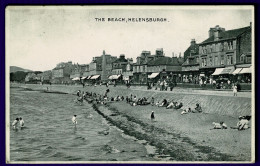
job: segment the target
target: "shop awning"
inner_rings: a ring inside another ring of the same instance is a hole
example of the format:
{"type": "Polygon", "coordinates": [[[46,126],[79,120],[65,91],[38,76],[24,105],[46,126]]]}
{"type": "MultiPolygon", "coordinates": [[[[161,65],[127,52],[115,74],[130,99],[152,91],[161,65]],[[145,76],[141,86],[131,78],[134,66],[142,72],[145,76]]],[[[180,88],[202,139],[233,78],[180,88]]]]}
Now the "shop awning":
{"type": "Polygon", "coordinates": [[[76,80],[80,80],[80,78],[78,77],[74,77],[76,78],[71,79],[75,81],[76,80]]]}
{"type": "Polygon", "coordinates": [[[234,71],[235,70],[234,67],[228,67],[224,68],[222,72],[221,71],[220,75],[225,74],[232,74],[234,71]]]}
{"type": "Polygon", "coordinates": [[[91,79],[96,79],[100,77],[100,75],[95,75],[90,78],[91,79]]]}
{"type": "Polygon", "coordinates": [[[154,78],[160,74],[158,73],[153,73],[150,75],[148,75],[148,78],[154,78]]]}
{"type": "Polygon", "coordinates": [[[244,68],[238,73],[241,74],[252,73],[252,66],[248,68],[244,68]]]}
{"type": "Polygon", "coordinates": [[[113,75],[109,76],[108,80],[109,79],[114,80],[112,79],[117,79],[122,75],[113,75]]]}
{"type": "Polygon", "coordinates": [[[214,73],[211,75],[218,75],[225,69],[223,68],[216,68],[214,73]]]}
{"type": "Polygon", "coordinates": [[[237,68],[232,74],[234,75],[239,74],[239,72],[244,68],[237,68]]]}

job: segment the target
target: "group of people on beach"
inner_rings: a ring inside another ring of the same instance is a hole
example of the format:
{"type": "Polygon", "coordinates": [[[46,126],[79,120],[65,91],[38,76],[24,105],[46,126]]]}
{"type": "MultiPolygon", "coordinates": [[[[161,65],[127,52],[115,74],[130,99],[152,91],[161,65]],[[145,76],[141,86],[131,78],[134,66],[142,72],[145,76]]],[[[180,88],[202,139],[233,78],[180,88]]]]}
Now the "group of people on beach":
{"type": "Polygon", "coordinates": [[[17,118],[13,121],[12,126],[14,130],[15,128],[15,130],[19,128],[18,124],[19,125],[20,123],[20,126],[21,130],[24,126],[24,119],[23,121],[22,117],[18,118],[17,118]]]}
{"type": "MultiPolygon", "coordinates": [[[[249,121],[251,118],[251,116],[239,116],[238,120],[239,118],[239,120],[236,126],[232,127],[229,128],[233,129],[244,130],[250,128],[249,125],[249,121]]],[[[214,122],[212,123],[214,127],[211,129],[226,129],[228,128],[226,124],[224,122],[220,122],[218,123],[214,122]]]]}
{"type": "MultiPolygon", "coordinates": [[[[164,107],[167,109],[173,109],[177,110],[183,108],[183,103],[172,100],[163,99],[160,101],[156,102],[154,96],[153,98],[152,96],[150,100],[149,97],[144,97],[138,98],[134,95],[130,94],[130,96],[123,97],[125,96],[108,97],[109,89],[107,89],[104,95],[99,94],[90,92],[84,92],[78,91],[77,95],[81,98],[86,100],[89,102],[94,102],[98,104],[102,104],[106,105],[107,102],[115,102],[124,101],[132,106],[143,106],[148,105],[160,107],[164,107]]],[[[252,116],[239,116],[239,121],[235,127],[229,127],[233,129],[243,130],[249,128],[249,121],[251,117],[252,116]]],[[[202,113],[202,108],[200,104],[196,102],[196,106],[192,109],[189,107],[185,109],[182,109],[181,114],[182,115],[190,113],[202,113]]],[[[227,129],[227,125],[223,122],[213,122],[213,129],[227,129]]],[[[153,110],[151,114],[151,119],[155,119],[155,114],[153,110]]]]}

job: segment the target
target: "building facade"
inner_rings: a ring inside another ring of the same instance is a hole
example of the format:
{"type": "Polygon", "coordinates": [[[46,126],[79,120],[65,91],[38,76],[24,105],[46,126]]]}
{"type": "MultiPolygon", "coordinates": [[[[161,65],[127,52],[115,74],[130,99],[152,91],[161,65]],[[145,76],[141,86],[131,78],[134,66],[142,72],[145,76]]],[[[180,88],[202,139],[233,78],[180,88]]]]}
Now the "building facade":
{"type": "Polygon", "coordinates": [[[71,61],[70,61],[66,63],[62,62],[56,65],[57,66],[53,69],[52,70],[52,78],[51,82],[54,83],[63,84],[70,83],[71,81],[70,76],[72,72],[75,67],[72,63],[71,61]]]}
{"type": "Polygon", "coordinates": [[[213,28],[210,28],[209,33],[209,38],[199,44],[200,73],[205,75],[208,80],[211,76],[215,77],[219,77],[220,75],[223,77],[227,77],[232,80],[232,74],[239,64],[251,64],[251,26],[225,31],[225,29],[218,26],[218,25],[213,28]],[[215,72],[217,68],[221,68],[221,73],[217,72],[215,72]]]}

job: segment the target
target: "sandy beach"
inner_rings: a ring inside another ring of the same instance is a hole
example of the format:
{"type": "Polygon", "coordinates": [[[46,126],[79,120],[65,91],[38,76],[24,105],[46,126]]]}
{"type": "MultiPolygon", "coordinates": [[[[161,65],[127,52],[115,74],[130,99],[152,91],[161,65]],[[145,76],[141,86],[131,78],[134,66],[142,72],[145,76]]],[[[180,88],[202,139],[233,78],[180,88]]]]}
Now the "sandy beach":
{"type": "MultiPolygon", "coordinates": [[[[203,113],[192,113],[181,115],[181,110],[167,109],[149,105],[147,106],[131,106],[124,101],[116,102],[110,102],[106,105],[92,103],[93,108],[110,123],[122,130],[124,134],[133,137],[138,140],[144,140],[146,144],[156,147],[156,152],[153,157],[156,158],[157,156],[164,157],[166,161],[244,161],[251,162],[251,129],[240,131],[234,129],[230,129],[231,126],[235,126],[238,121],[238,114],[243,115],[251,115],[251,103],[250,92],[246,93],[236,98],[232,97],[232,92],[224,92],[222,96],[220,91],[216,96],[213,91],[210,95],[204,95],[202,91],[196,96],[196,90],[192,90],[192,94],[188,94],[188,90],[183,90],[183,92],[179,89],[173,92],[147,91],[140,88],[134,88],[128,89],[125,87],[109,87],[110,91],[109,96],[117,97],[115,94],[127,96],[125,95],[135,94],[139,97],[146,96],[150,97],[153,96],[158,100],[164,98],[175,99],[179,101],[184,101],[184,108],[188,106],[195,107],[195,103],[199,100],[202,104],[203,113]],[[211,130],[213,127],[212,122],[219,122],[224,121],[227,125],[229,129],[217,129],[211,130]],[[150,120],[150,115],[153,110],[155,113],[155,120],[150,120]],[[224,111],[220,106],[226,107],[224,111]],[[217,108],[213,105],[221,105],[217,108]],[[207,108],[213,107],[212,110],[207,108]],[[208,100],[212,101],[210,104],[208,100]],[[232,112],[232,110],[237,112],[232,112]]],[[[91,92],[95,92],[99,94],[103,94],[107,88],[104,86],[96,87],[64,86],[52,85],[49,89],[53,91],[75,94],[77,90],[81,90],[91,92]]],[[[34,90],[46,90],[47,85],[18,85],[25,88],[30,88],[34,90]]],[[[250,120],[250,128],[252,125],[250,120]]]]}

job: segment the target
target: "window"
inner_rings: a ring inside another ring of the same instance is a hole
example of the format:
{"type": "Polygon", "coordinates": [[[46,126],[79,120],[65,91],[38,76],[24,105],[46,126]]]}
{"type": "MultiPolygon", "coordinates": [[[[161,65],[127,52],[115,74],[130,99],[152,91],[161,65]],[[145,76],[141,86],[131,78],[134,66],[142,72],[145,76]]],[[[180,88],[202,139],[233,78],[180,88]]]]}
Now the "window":
{"type": "Polygon", "coordinates": [[[221,65],[224,65],[224,55],[222,55],[221,58],[221,65]]]}
{"type": "Polygon", "coordinates": [[[228,44],[228,50],[232,50],[233,48],[233,41],[229,41],[228,44]]]}
{"type": "Polygon", "coordinates": [[[199,57],[196,57],[196,63],[199,63],[199,57]]]}
{"type": "Polygon", "coordinates": [[[202,54],[206,54],[207,52],[206,47],[204,45],[202,48],[202,54]]]}
{"type": "Polygon", "coordinates": [[[202,62],[201,65],[202,67],[207,66],[207,59],[206,58],[202,58],[202,62]]]}
{"type": "Polygon", "coordinates": [[[233,55],[227,55],[227,65],[229,65],[233,64],[233,55]]]}
{"type": "Polygon", "coordinates": [[[247,63],[251,63],[251,56],[249,56],[245,59],[247,59],[247,63]]]}
{"type": "Polygon", "coordinates": [[[212,44],[210,47],[210,52],[214,52],[214,46],[212,44]]]}
{"type": "Polygon", "coordinates": [[[218,50],[223,51],[224,51],[224,43],[220,43],[220,49],[218,50]]]}
{"type": "Polygon", "coordinates": [[[245,55],[243,53],[240,57],[240,62],[244,62],[245,64],[245,55]]]}
{"type": "Polygon", "coordinates": [[[215,63],[214,61],[215,66],[218,66],[219,64],[218,60],[218,56],[215,56],[215,63]]]}
{"type": "Polygon", "coordinates": [[[209,66],[210,66],[214,65],[212,63],[212,57],[209,57],[209,66]]]}

